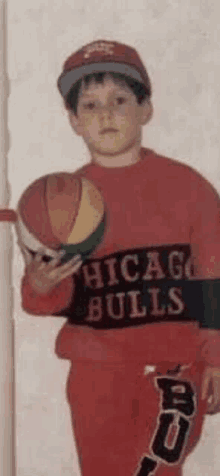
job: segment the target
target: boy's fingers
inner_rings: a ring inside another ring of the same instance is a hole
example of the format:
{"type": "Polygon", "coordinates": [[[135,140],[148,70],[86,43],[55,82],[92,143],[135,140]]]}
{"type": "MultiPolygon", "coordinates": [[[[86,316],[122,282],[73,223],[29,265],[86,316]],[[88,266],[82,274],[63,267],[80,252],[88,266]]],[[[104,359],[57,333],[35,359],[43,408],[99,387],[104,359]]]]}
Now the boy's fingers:
{"type": "MultiPolygon", "coordinates": [[[[70,267],[76,263],[78,263],[78,261],[81,257],[81,255],[77,254],[79,255],[76,255],[72,258],[66,262],[60,265],[59,269],[65,269],[70,267]]],[[[58,256],[54,258],[50,261],[49,265],[52,268],[56,267],[61,261],[63,256],[65,255],[65,251],[61,251],[58,256]]]]}
{"type": "Polygon", "coordinates": [[[71,262],[72,263],[77,262],[80,258],[81,260],[81,256],[82,255],[79,254],[75,255],[69,260],[64,264],[67,264],[71,262]]]}
{"type": "Polygon", "coordinates": [[[62,255],[60,255],[56,257],[51,259],[52,260],[48,263],[48,267],[54,268],[55,267],[59,264],[62,258],[62,255]]]}
{"type": "Polygon", "coordinates": [[[72,269],[67,269],[61,272],[58,279],[59,279],[59,282],[63,280],[65,278],[71,275],[79,269],[81,265],[81,263],[77,263],[79,264],[75,265],[74,270],[71,268],[72,269]]]}
{"type": "Polygon", "coordinates": [[[81,267],[82,263],[81,259],[80,261],[73,266],[73,265],[66,267],[66,266],[61,268],[60,266],[59,270],[59,274],[63,279],[64,275],[69,275],[73,274],[81,267]]]}
{"type": "Polygon", "coordinates": [[[78,272],[78,270],[82,265],[83,261],[81,260],[75,264],[73,268],[73,269],[74,274],[77,270],[78,272]]]}
{"type": "Polygon", "coordinates": [[[73,265],[66,267],[66,265],[61,267],[61,266],[53,270],[50,275],[53,280],[57,282],[57,283],[61,281],[65,278],[72,275],[81,267],[82,263],[81,259],[80,261],[73,266],[73,265]]]}
{"type": "MultiPolygon", "coordinates": [[[[51,260],[47,262],[45,262],[45,268],[46,266],[49,271],[50,267],[52,269],[56,267],[60,262],[62,258],[65,253],[65,252],[61,251],[57,253],[57,256],[51,258],[51,260]]],[[[39,251],[39,259],[37,259],[35,260],[40,262],[42,259],[44,254],[43,250],[41,251],[39,251]]]]}
{"type": "Polygon", "coordinates": [[[76,255],[68,261],[60,266],[60,269],[64,270],[67,269],[71,268],[73,271],[73,267],[74,265],[79,263],[82,264],[81,255],[77,254],[79,255],[76,255]]]}
{"type": "Polygon", "coordinates": [[[33,260],[32,254],[30,252],[22,243],[18,242],[18,244],[20,248],[24,258],[26,264],[29,265],[33,260]]]}
{"type": "Polygon", "coordinates": [[[82,265],[82,261],[80,261],[74,265],[72,265],[69,267],[67,267],[61,270],[61,274],[66,272],[66,271],[70,274],[74,274],[79,270],[82,265]]]}
{"type": "Polygon", "coordinates": [[[29,258],[30,256],[30,252],[28,252],[28,251],[23,245],[22,247],[20,246],[21,251],[24,255],[25,257],[29,258]]]}
{"type": "Polygon", "coordinates": [[[43,250],[39,250],[36,254],[36,255],[34,259],[35,262],[41,262],[44,254],[43,250]]]}

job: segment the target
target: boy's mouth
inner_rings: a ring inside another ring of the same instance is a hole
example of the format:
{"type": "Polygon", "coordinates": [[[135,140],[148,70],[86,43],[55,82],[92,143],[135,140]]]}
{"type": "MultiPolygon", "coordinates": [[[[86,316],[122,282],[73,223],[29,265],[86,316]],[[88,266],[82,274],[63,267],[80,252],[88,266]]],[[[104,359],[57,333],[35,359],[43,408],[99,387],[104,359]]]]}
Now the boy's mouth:
{"type": "Polygon", "coordinates": [[[105,128],[107,129],[103,129],[100,133],[101,135],[109,133],[114,133],[118,132],[116,129],[112,128],[105,128]]]}

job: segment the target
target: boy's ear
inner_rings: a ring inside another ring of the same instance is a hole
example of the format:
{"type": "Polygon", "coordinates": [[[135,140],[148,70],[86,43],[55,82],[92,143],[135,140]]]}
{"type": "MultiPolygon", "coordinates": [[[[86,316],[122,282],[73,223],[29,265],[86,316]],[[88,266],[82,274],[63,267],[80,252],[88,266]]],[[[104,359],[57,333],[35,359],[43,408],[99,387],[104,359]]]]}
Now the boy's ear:
{"type": "Polygon", "coordinates": [[[72,110],[68,110],[68,115],[70,124],[73,129],[77,135],[81,135],[81,130],[79,118],[74,113],[72,110]]]}
{"type": "Polygon", "coordinates": [[[151,119],[153,115],[153,106],[150,100],[146,100],[147,101],[143,101],[145,102],[141,104],[141,124],[144,125],[148,123],[151,119]]]}

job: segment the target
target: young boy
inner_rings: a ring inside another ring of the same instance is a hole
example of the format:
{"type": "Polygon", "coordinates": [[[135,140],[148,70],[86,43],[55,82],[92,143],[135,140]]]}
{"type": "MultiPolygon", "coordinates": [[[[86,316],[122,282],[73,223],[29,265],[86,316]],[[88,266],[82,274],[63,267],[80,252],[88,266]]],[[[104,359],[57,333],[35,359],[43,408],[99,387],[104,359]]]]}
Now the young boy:
{"type": "Polygon", "coordinates": [[[198,322],[183,317],[183,304],[180,287],[171,287],[165,298],[159,283],[180,280],[188,281],[194,276],[201,279],[220,278],[220,246],[219,197],[210,184],[193,169],[176,161],[157,155],[154,151],[141,147],[142,128],[152,117],[151,87],[147,72],[136,51],[128,46],[108,41],[97,41],[84,47],[68,58],[58,82],[73,130],[83,138],[91,154],[91,163],[77,171],[76,175],[93,181],[103,195],[106,207],[106,227],[103,240],[84,264],[79,255],[63,265],[59,257],[49,263],[43,262],[41,252],[34,259],[21,243],[27,269],[22,284],[23,308],[31,314],[68,316],[68,320],[58,336],[56,348],[57,355],[72,362],[67,391],[80,461],[83,476],[160,476],[181,475],[184,461],[199,440],[205,413],[213,414],[220,410],[220,374],[219,331],[199,327],[198,322]],[[147,285],[144,298],[140,294],[147,285]]]}

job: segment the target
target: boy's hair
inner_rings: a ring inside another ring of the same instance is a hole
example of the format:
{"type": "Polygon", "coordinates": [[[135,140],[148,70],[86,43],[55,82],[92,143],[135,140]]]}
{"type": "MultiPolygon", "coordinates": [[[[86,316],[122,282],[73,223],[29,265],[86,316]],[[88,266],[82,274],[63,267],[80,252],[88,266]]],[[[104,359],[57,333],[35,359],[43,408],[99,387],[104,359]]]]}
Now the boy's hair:
{"type": "Polygon", "coordinates": [[[77,81],[71,89],[67,95],[65,99],[65,104],[66,108],[73,111],[76,116],[77,112],[78,100],[80,91],[83,81],[86,87],[93,81],[99,83],[103,83],[107,75],[111,77],[114,82],[119,84],[128,86],[135,96],[139,105],[146,100],[150,100],[152,92],[150,81],[148,88],[139,82],[128,76],[124,75],[120,73],[112,72],[104,72],[98,72],[86,75],[82,78],[77,81]]]}

